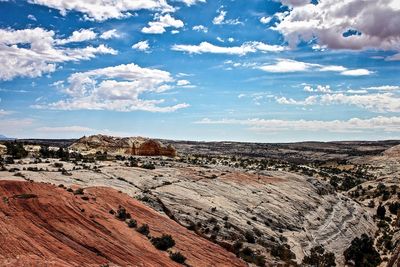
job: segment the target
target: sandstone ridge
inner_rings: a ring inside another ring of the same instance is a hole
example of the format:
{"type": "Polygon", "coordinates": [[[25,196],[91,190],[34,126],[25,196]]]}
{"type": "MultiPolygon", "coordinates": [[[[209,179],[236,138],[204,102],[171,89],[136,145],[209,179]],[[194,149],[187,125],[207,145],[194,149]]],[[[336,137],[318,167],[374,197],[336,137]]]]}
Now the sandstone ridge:
{"type": "Polygon", "coordinates": [[[98,152],[105,153],[112,155],[128,155],[151,156],[165,156],[172,157],[176,156],[176,149],[171,145],[165,145],[156,140],[142,137],[115,137],[104,135],[93,135],[88,137],[84,136],[78,140],[69,147],[72,150],[84,154],[94,154],[98,152]]]}
{"type": "Polygon", "coordinates": [[[137,226],[148,223],[151,237],[157,237],[166,234],[171,235],[175,242],[170,252],[180,252],[187,258],[186,263],[192,266],[245,266],[244,262],[212,242],[198,236],[167,217],[161,215],[155,211],[127,195],[110,188],[98,187],[85,188],[82,194],[75,194],[68,192],[65,188],[43,183],[39,183],[12,181],[0,181],[0,193],[3,197],[0,206],[0,266],[151,266],[181,266],[169,258],[168,252],[157,249],[146,236],[139,233],[133,228],[129,228],[126,222],[117,219],[116,215],[111,214],[110,210],[116,211],[119,205],[123,206],[137,222],[137,226]]]}

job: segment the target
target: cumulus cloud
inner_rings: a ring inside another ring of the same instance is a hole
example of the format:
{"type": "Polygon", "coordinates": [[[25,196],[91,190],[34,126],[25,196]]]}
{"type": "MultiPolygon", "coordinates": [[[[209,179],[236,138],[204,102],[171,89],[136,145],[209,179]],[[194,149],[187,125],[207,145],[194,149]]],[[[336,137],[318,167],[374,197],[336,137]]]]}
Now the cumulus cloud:
{"type": "Polygon", "coordinates": [[[363,76],[373,74],[373,72],[366,69],[348,69],[344,66],[330,65],[324,65],[312,63],[308,63],[289,59],[279,58],[281,59],[277,59],[275,64],[271,64],[259,66],[257,68],[266,72],[279,73],[303,72],[308,71],[317,71],[326,72],[324,71],[338,72],[342,75],[349,76],[363,76]]]}
{"type": "Polygon", "coordinates": [[[276,45],[271,45],[260,42],[252,41],[254,42],[248,42],[244,43],[240,46],[227,47],[217,46],[207,42],[203,42],[198,45],[173,45],[171,49],[175,51],[188,52],[186,53],[195,54],[209,53],[220,54],[245,55],[248,53],[263,52],[280,52],[285,50],[286,48],[282,46],[276,45]]]}
{"type": "Polygon", "coordinates": [[[215,17],[213,18],[212,23],[216,25],[220,25],[225,24],[231,25],[244,24],[238,19],[226,19],[227,11],[221,10],[219,10],[219,14],[215,17]]]}
{"type": "Polygon", "coordinates": [[[260,21],[262,24],[267,24],[271,21],[273,17],[262,17],[261,16],[260,21]]]}
{"type": "Polygon", "coordinates": [[[155,18],[155,20],[148,23],[148,27],[145,27],[141,29],[142,33],[151,34],[161,34],[165,32],[166,30],[165,28],[173,27],[174,28],[181,28],[185,25],[184,24],[181,20],[173,18],[170,14],[163,15],[157,14],[156,14],[154,20],[155,18]]]}
{"type": "Polygon", "coordinates": [[[396,112],[400,112],[400,98],[398,95],[391,93],[357,94],[331,93],[326,94],[309,96],[303,100],[296,100],[291,98],[281,97],[274,97],[278,104],[295,105],[307,106],[310,105],[317,105],[315,104],[323,105],[342,104],[355,106],[375,112],[381,113],[396,112]]]}
{"type": "Polygon", "coordinates": [[[16,77],[38,77],[45,73],[49,73],[54,72],[59,64],[65,62],[86,60],[94,57],[98,54],[117,54],[117,51],[104,45],[100,45],[96,47],[90,46],[79,48],[65,48],[58,45],[65,42],[61,39],[55,39],[55,33],[52,31],[48,31],[42,28],[35,28],[33,29],[14,30],[12,29],[0,29],[0,80],[10,80],[16,77]]]}
{"type": "Polygon", "coordinates": [[[313,87],[309,85],[305,85],[304,87],[304,91],[307,92],[313,92],[326,93],[330,93],[332,92],[330,86],[328,85],[324,86],[322,85],[318,85],[315,87],[313,87]]]}
{"type": "Polygon", "coordinates": [[[73,73],[67,80],[68,85],[64,87],[63,83],[59,83],[60,87],[67,97],[66,99],[47,104],[40,104],[33,106],[37,108],[46,108],[64,110],[78,110],[82,109],[97,110],[110,110],[126,112],[140,110],[154,112],[172,112],[190,105],[183,103],[170,106],[163,105],[165,99],[156,99],[150,100],[141,98],[142,94],[155,94],[163,92],[172,88],[171,84],[174,80],[169,72],[150,68],[143,68],[133,63],[131,64],[126,64],[83,72],[73,73]]]}
{"type": "Polygon", "coordinates": [[[295,131],[300,131],[313,132],[317,131],[340,132],[352,132],[373,131],[396,132],[400,132],[400,117],[388,117],[378,116],[373,118],[365,119],[353,118],[346,120],[333,120],[329,121],[315,120],[287,120],[265,119],[260,119],[258,118],[241,120],[239,119],[233,119],[211,120],[206,118],[194,123],[201,124],[226,125],[240,125],[249,127],[250,130],[270,132],[295,131]]]}
{"type": "Polygon", "coordinates": [[[198,3],[204,3],[207,1],[205,0],[179,0],[179,1],[184,3],[188,6],[194,5],[198,3]]]}
{"type": "Polygon", "coordinates": [[[85,19],[101,21],[114,18],[119,19],[130,16],[132,11],[143,10],[170,12],[174,11],[174,8],[168,4],[166,0],[137,0],[133,1],[129,0],[93,0],[89,1],[75,0],[28,0],[29,3],[42,5],[59,10],[62,15],[66,15],[67,11],[76,11],[84,14],[85,19]]]}
{"type": "Polygon", "coordinates": [[[148,41],[149,40],[144,40],[146,41],[140,41],[137,43],[133,45],[132,44],[132,48],[140,51],[148,51],[150,48],[148,41]]]}
{"type": "Polygon", "coordinates": [[[192,29],[193,30],[195,31],[207,33],[208,32],[208,28],[202,25],[195,25],[197,26],[193,26],[192,29]]]}
{"type": "Polygon", "coordinates": [[[282,33],[291,46],[294,46],[303,40],[307,42],[316,39],[319,45],[334,49],[348,49],[357,50],[374,49],[391,50],[400,51],[400,33],[400,9],[398,4],[398,0],[384,0],[368,1],[350,0],[346,1],[326,0],[319,0],[315,5],[305,0],[282,0],[281,2],[291,7],[288,13],[284,14],[281,20],[273,29],[282,33]]]}
{"type": "Polygon", "coordinates": [[[62,45],[64,44],[76,42],[81,42],[95,39],[97,37],[97,33],[89,29],[82,29],[74,31],[70,37],[66,39],[62,39],[56,40],[56,44],[62,45]]]}
{"type": "Polygon", "coordinates": [[[100,36],[101,39],[106,39],[104,40],[115,38],[119,38],[120,36],[120,35],[116,29],[111,29],[113,30],[110,30],[103,32],[100,36]]]}

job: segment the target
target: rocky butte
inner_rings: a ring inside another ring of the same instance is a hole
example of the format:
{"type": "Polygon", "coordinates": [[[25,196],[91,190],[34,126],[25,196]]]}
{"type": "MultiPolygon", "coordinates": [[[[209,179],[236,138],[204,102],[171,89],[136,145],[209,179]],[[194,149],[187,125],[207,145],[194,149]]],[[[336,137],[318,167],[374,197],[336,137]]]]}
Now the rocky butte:
{"type": "Polygon", "coordinates": [[[104,135],[100,135],[85,136],[79,139],[69,147],[72,150],[80,153],[84,155],[95,154],[98,152],[105,153],[112,155],[121,155],[154,156],[160,156],[175,157],[177,154],[175,148],[171,145],[165,145],[156,140],[142,137],[123,137],[123,138],[104,135]]]}

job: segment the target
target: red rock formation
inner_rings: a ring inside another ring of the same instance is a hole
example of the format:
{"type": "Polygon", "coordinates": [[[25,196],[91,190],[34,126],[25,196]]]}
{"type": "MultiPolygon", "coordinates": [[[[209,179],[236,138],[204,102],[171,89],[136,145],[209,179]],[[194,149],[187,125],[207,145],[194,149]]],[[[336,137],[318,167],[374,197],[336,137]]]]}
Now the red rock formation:
{"type": "Polygon", "coordinates": [[[146,222],[150,227],[150,234],[155,237],[164,234],[171,234],[176,243],[173,249],[179,251],[187,257],[187,263],[193,266],[246,266],[243,262],[217,245],[200,237],[168,218],[163,216],[129,196],[109,188],[87,188],[83,191],[88,200],[83,200],[81,195],[75,195],[63,189],[48,184],[11,181],[0,181],[0,194],[2,198],[0,202],[0,266],[98,266],[105,264],[124,266],[181,266],[169,258],[168,253],[156,249],[147,238],[127,226],[125,222],[119,220],[109,213],[111,209],[116,210],[120,204],[138,221],[138,226],[146,222]]]}
{"type": "Polygon", "coordinates": [[[114,137],[103,135],[94,135],[87,137],[83,137],[78,140],[70,146],[70,149],[77,151],[81,153],[87,153],[106,152],[109,154],[130,155],[151,156],[167,156],[172,157],[176,156],[176,151],[174,147],[170,145],[166,146],[158,141],[141,137],[130,137],[122,138],[114,137]]]}

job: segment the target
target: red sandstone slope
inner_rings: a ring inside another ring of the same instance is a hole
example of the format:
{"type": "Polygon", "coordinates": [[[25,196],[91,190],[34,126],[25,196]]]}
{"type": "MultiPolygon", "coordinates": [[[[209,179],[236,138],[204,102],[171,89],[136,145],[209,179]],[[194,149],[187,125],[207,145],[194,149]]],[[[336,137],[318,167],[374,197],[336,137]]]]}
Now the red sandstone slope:
{"type": "Polygon", "coordinates": [[[83,200],[81,195],[74,195],[64,189],[47,184],[11,181],[0,181],[0,266],[100,266],[107,263],[112,266],[181,266],[169,258],[168,253],[157,250],[146,237],[132,229],[109,213],[110,209],[116,210],[118,205],[122,205],[137,220],[139,225],[146,223],[150,226],[150,236],[159,236],[164,233],[172,235],[176,243],[173,250],[177,250],[187,257],[186,263],[192,266],[245,266],[243,262],[217,245],[197,236],[172,220],[159,214],[148,207],[124,194],[109,188],[88,188],[83,191],[90,200],[83,200]]]}

